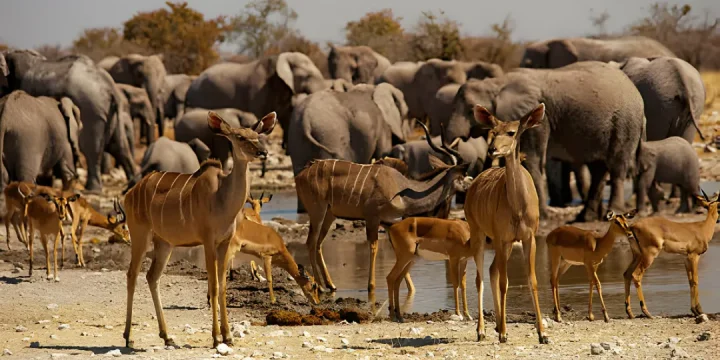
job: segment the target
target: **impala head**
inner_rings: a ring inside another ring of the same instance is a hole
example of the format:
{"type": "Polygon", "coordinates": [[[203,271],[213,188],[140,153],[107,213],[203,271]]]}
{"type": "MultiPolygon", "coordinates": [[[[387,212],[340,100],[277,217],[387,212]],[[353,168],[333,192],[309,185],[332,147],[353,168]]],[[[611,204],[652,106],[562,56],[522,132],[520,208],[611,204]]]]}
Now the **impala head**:
{"type": "Polygon", "coordinates": [[[249,203],[256,212],[260,213],[261,208],[264,203],[268,203],[272,199],[273,195],[271,193],[268,197],[264,197],[264,193],[263,191],[258,199],[254,198],[250,192],[248,199],[247,198],[246,202],[249,203]]]}
{"type": "Polygon", "coordinates": [[[223,136],[229,140],[232,144],[233,157],[241,161],[250,161],[256,158],[264,159],[267,155],[267,148],[259,141],[259,135],[264,134],[269,134],[274,128],[277,122],[277,116],[274,111],[266,115],[253,126],[249,128],[233,128],[214,111],[208,111],[208,125],[214,133],[223,136]]]}
{"type": "Polygon", "coordinates": [[[55,205],[55,211],[57,212],[59,220],[63,221],[68,219],[68,209],[69,203],[76,201],[80,196],[79,194],[75,194],[71,196],[67,197],[61,196],[57,196],[45,193],[35,195],[42,198],[46,201],[55,205]]]}
{"type": "Polygon", "coordinates": [[[480,105],[475,105],[474,110],[474,116],[480,125],[490,130],[488,136],[488,155],[494,158],[501,157],[505,157],[518,154],[518,143],[521,135],[526,130],[540,125],[544,116],[545,106],[542,102],[541,104],[524,116],[520,120],[508,121],[500,121],[494,116],[484,107],[480,105]]]}
{"type": "Polygon", "coordinates": [[[700,189],[702,196],[695,195],[699,204],[708,210],[708,216],[714,216],[716,220],[716,224],[720,222],[720,217],[718,217],[718,204],[720,203],[718,200],[720,193],[716,192],[709,198],[702,188],[700,189]]]}
{"type": "Polygon", "coordinates": [[[115,237],[121,239],[123,242],[128,243],[130,242],[130,237],[128,228],[126,222],[126,215],[124,209],[122,205],[116,197],[113,203],[114,209],[111,213],[107,215],[107,220],[109,224],[113,227],[112,231],[115,237]]]}
{"type": "Polygon", "coordinates": [[[606,215],[606,221],[612,222],[616,224],[625,232],[626,236],[630,239],[634,238],[634,235],[631,229],[630,224],[628,224],[628,220],[632,219],[637,213],[637,209],[633,209],[633,210],[624,214],[616,214],[611,210],[608,211],[606,215]]]}
{"type": "Polygon", "coordinates": [[[298,264],[299,276],[297,280],[298,284],[301,288],[308,301],[315,305],[320,304],[319,295],[319,288],[317,284],[314,279],[301,264],[298,264]]]}

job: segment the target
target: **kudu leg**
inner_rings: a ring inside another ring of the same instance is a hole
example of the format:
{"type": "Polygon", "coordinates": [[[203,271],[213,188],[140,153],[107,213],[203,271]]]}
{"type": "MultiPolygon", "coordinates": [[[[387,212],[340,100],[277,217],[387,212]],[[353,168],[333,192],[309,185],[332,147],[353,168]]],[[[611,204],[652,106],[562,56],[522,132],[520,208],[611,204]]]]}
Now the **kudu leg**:
{"type": "Polygon", "coordinates": [[[506,315],[506,298],[508,282],[507,273],[507,256],[503,256],[506,252],[509,256],[512,247],[507,245],[503,242],[499,242],[495,245],[496,253],[491,269],[493,272],[493,264],[494,266],[495,280],[490,279],[494,283],[493,294],[494,300],[496,304],[496,330],[499,335],[499,342],[503,343],[507,342],[506,315]]]}
{"type": "Polygon", "coordinates": [[[159,285],[159,281],[168,262],[173,249],[171,245],[163,240],[156,237],[154,239],[153,261],[146,275],[157,317],[159,330],[159,335],[164,341],[166,346],[176,346],[173,341],[168,335],[166,322],[164,316],[162,304],[158,289],[159,285]]]}
{"type": "Polygon", "coordinates": [[[316,262],[318,262],[320,266],[322,271],[322,275],[326,285],[331,291],[336,291],[336,287],[333,282],[330,275],[325,262],[322,250],[322,246],[325,239],[326,238],[330,228],[334,222],[335,216],[329,211],[327,211],[322,223],[317,241],[316,262]]]}
{"type": "Polygon", "coordinates": [[[537,284],[535,260],[536,260],[536,241],[533,234],[529,239],[523,241],[523,251],[527,264],[527,268],[528,282],[536,316],[536,327],[540,344],[549,344],[549,339],[544,333],[544,329],[542,323],[542,315],[539,303],[537,284]]]}
{"type": "Polygon", "coordinates": [[[134,344],[131,338],[132,315],[132,311],[135,288],[136,288],[137,277],[141,269],[144,258],[147,251],[147,244],[153,235],[148,232],[133,230],[133,227],[130,227],[130,234],[132,239],[131,258],[127,274],[127,279],[126,322],[123,336],[126,341],[126,348],[132,348],[134,344]]]}
{"type": "Polygon", "coordinates": [[[208,290],[210,294],[210,299],[212,315],[212,325],[211,332],[213,340],[212,348],[216,348],[219,343],[218,336],[220,336],[220,331],[218,315],[218,294],[219,290],[218,285],[218,270],[217,265],[216,250],[212,241],[208,241],[204,246],[206,266],[208,278],[208,290]]]}
{"type": "MultiPolygon", "coordinates": [[[[216,256],[218,260],[217,267],[218,267],[219,307],[221,322],[221,333],[224,343],[229,346],[233,346],[233,340],[228,318],[226,297],[227,289],[227,266],[231,260],[232,260],[237,249],[236,243],[230,240],[222,243],[216,250],[216,256]]],[[[268,272],[268,281],[271,285],[271,272],[268,272]]]]}
{"type": "Polygon", "coordinates": [[[370,249],[369,275],[368,284],[368,292],[374,292],[375,288],[375,276],[376,272],[375,269],[376,259],[378,251],[378,238],[379,222],[366,220],[366,233],[368,242],[370,249]]]}
{"type": "Polygon", "coordinates": [[[473,258],[476,265],[476,283],[478,307],[478,322],[476,330],[477,336],[477,341],[485,340],[485,327],[483,309],[483,278],[484,256],[484,248],[486,237],[484,233],[481,233],[477,227],[470,225],[471,240],[471,246],[473,246],[475,251],[473,258]]]}
{"type": "MultiPolygon", "coordinates": [[[[13,215],[13,214],[9,212],[5,214],[4,223],[6,231],[6,243],[8,251],[11,251],[10,242],[10,236],[9,227],[10,219],[13,215]]],[[[18,227],[14,222],[13,224],[14,228],[17,235],[19,235],[18,227]]]]}
{"type": "Polygon", "coordinates": [[[689,254],[687,258],[685,263],[690,287],[691,303],[691,311],[695,317],[696,316],[703,314],[702,308],[700,304],[699,298],[698,285],[698,268],[699,254],[689,254]]]}

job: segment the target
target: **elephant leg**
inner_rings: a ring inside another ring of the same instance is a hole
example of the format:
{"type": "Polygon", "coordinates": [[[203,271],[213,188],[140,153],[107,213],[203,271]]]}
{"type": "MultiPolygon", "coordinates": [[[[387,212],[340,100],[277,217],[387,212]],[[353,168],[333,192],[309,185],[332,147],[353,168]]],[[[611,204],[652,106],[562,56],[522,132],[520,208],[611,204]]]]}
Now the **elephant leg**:
{"type": "Polygon", "coordinates": [[[122,167],[125,172],[127,179],[131,179],[135,177],[137,173],[135,166],[134,159],[132,159],[124,128],[120,127],[113,135],[110,142],[107,147],[107,152],[116,159],[118,165],[122,167]]]}
{"type": "Polygon", "coordinates": [[[573,164],[573,171],[575,178],[576,182],[576,186],[580,199],[583,200],[587,197],[589,191],[589,187],[591,182],[589,168],[584,164],[573,164]]]}
{"type": "Polygon", "coordinates": [[[87,181],[84,189],[91,191],[98,191],[102,189],[102,182],[100,169],[101,159],[105,145],[105,128],[106,124],[104,120],[100,119],[87,119],[83,118],[83,129],[81,130],[80,145],[80,149],[86,158],[87,166],[87,181]]]}
{"type": "Polygon", "coordinates": [[[652,184],[654,174],[650,174],[647,170],[646,172],[641,173],[635,182],[636,202],[636,206],[638,213],[643,214],[646,208],[646,204],[648,197],[648,192],[652,184]]]}
{"type": "Polygon", "coordinates": [[[597,161],[587,165],[591,175],[591,183],[588,191],[588,195],[584,203],[584,208],[578,215],[575,220],[575,222],[584,222],[597,220],[602,212],[602,196],[605,183],[605,177],[607,173],[607,166],[602,162],[597,161]]]}
{"type": "Polygon", "coordinates": [[[660,200],[662,200],[664,196],[663,190],[660,184],[654,181],[649,187],[648,194],[651,204],[652,208],[655,213],[659,211],[659,206],[660,200]]]}
{"type": "Polygon", "coordinates": [[[562,161],[554,159],[548,159],[546,166],[546,171],[548,194],[550,201],[550,206],[557,207],[563,207],[565,204],[563,197],[563,182],[566,180],[563,172],[564,164],[562,161]]]}
{"type": "Polygon", "coordinates": [[[678,207],[677,213],[690,213],[692,208],[691,205],[691,199],[690,195],[691,193],[685,187],[681,187],[680,204],[679,209],[678,207]]]}
{"type": "Polygon", "coordinates": [[[681,194],[681,190],[679,186],[675,184],[672,185],[672,186],[670,195],[668,199],[679,198],[680,198],[681,194]]]}
{"type": "Polygon", "coordinates": [[[547,218],[547,193],[545,187],[543,176],[542,166],[541,161],[541,157],[534,154],[527,154],[526,167],[530,174],[533,180],[538,196],[539,203],[540,213],[541,218],[547,218]]]}
{"type": "MultiPolygon", "coordinates": [[[[614,164],[609,167],[611,187],[611,190],[609,202],[609,208],[618,213],[622,212],[625,208],[624,204],[625,200],[624,195],[624,187],[628,172],[628,166],[624,164],[614,164]]],[[[597,213],[602,215],[602,212],[597,213]]]]}
{"type": "Polygon", "coordinates": [[[112,168],[112,161],[113,163],[112,157],[109,153],[105,152],[104,151],[101,161],[101,174],[105,175],[109,175],[112,168]]]}

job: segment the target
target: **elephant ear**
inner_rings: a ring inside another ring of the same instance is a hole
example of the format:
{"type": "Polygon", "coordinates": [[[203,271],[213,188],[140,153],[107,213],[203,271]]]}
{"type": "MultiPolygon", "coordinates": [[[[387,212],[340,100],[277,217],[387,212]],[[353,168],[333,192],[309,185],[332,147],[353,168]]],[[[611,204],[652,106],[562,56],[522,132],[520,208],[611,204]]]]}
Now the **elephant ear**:
{"type": "Polygon", "coordinates": [[[504,121],[511,121],[519,119],[537,107],[542,100],[542,94],[540,89],[531,78],[523,76],[518,76],[506,83],[495,98],[494,103],[495,115],[500,119],[504,121]]]}
{"type": "Polygon", "coordinates": [[[383,83],[376,86],[372,94],[372,99],[380,110],[386,123],[390,126],[393,135],[404,142],[407,135],[404,131],[403,121],[407,116],[408,109],[402,92],[390,84],[383,83]]]}
{"type": "Polygon", "coordinates": [[[3,54],[0,54],[0,76],[7,77],[9,74],[9,69],[7,63],[3,54]]]}
{"type": "Polygon", "coordinates": [[[275,71],[278,76],[291,90],[293,94],[295,93],[294,82],[294,77],[290,63],[291,63],[291,58],[293,54],[285,52],[280,54],[277,59],[275,66],[275,71]]]}
{"type": "Polygon", "coordinates": [[[569,40],[555,40],[548,43],[547,62],[550,68],[558,68],[577,62],[579,59],[578,52],[574,45],[569,40]]]}
{"type": "Polygon", "coordinates": [[[356,62],[357,70],[359,74],[359,78],[374,83],[374,76],[373,74],[379,63],[378,59],[375,55],[374,51],[368,49],[368,51],[361,51],[357,54],[356,58],[356,62]]]}

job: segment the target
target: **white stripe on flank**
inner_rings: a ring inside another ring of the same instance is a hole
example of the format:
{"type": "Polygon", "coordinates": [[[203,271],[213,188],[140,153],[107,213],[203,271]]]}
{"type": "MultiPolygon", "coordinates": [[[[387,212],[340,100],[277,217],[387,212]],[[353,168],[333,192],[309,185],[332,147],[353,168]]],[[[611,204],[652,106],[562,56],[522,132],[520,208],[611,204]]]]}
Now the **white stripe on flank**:
{"type": "MultiPolygon", "coordinates": [[[[152,201],[153,201],[157,191],[157,189],[164,176],[168,173],[165,172],[164,171],[160,177],[160,178],[156,184],[153,194],[150,201],[152,205],[152,201]]],[[[150,211],[149,215],[151,227],[154,231],[154,224],[152,216],[152,211],[150,211]]]]}
{"type": "Polygon", "coordinates": [[[333,163],[330,176],[330,189],[331,193],[330,202],[331,206],[333,203],[333,197],[334,189],[333,185],[334,181],[334,175],[335,167],[337,160],[334,160],[333,163]]]}
{"type": "Polygon", "coordinates": [[[160,215],[160,229],[162,232],[164,220],[164,208],[167,198],[172,190],[174,185],[177,180],[182,174],[178,173],[176,177],[171,184],[163,199],[160,215]]]}
{"type": "Polygon", "coordinates": [[[193,183],[189,192],[190,201],[189,202],[189,217],[191,222],[192,222],[194,218],[193,215],[193,191],[194,187],[197,182],[197,178],[193,183]]]}
{"type": "Polygon", "coordinates": [[[356,206],[358,206],[361,200],[361,197],[364,189],[365,183],[368,177],[371,172],[372,168],[372,166],[371,166],[366,175],[362,183],[360,190],[359,189],[358,199],[356,203],[356,206]]]}
{"type": "Polygon", "coordinates": [[[343,189],[341,193],[341,203],[344,199],[344,197],[346,189],[347,184],[349,180],[349,176],[352,170],[352,165],[354,165],[354,163],[349,163],[349,167],[348,172],[346,175],[346,179],[344,184],[343,189]]]}
{"type": "Polygon", "coordinates": [[[149,221],[151,216],[150,210],[151,212],[151,204],[152,198],[148,200],[147,194],[148,188],[147,188],[151,182],[154,175],[158,175],[161,173],[157,172],[153,172],[148,178],[145,184],[145,189],[143,189],[143,205],[146,211],[146,214],[148,218],[149,221]]]}
{"type": "Polygon", "coordinates": [[[179,203],[180,219],[183,224],[184,224],[185,221],[183,212],[182,203],[182,194],[184,189],[189,181],[192,177],[192,175],[190,175],[184,184],[180,191],[179,198],[179,203]]]}
{"type": "Polygon", "coordinates": [[[355,188],[358,180],[364,168],[364,165],[360,165],[361,167],[361,168],[357,174],[350,195],[348,199],[348,203],[350,203],[355,188]]]}

